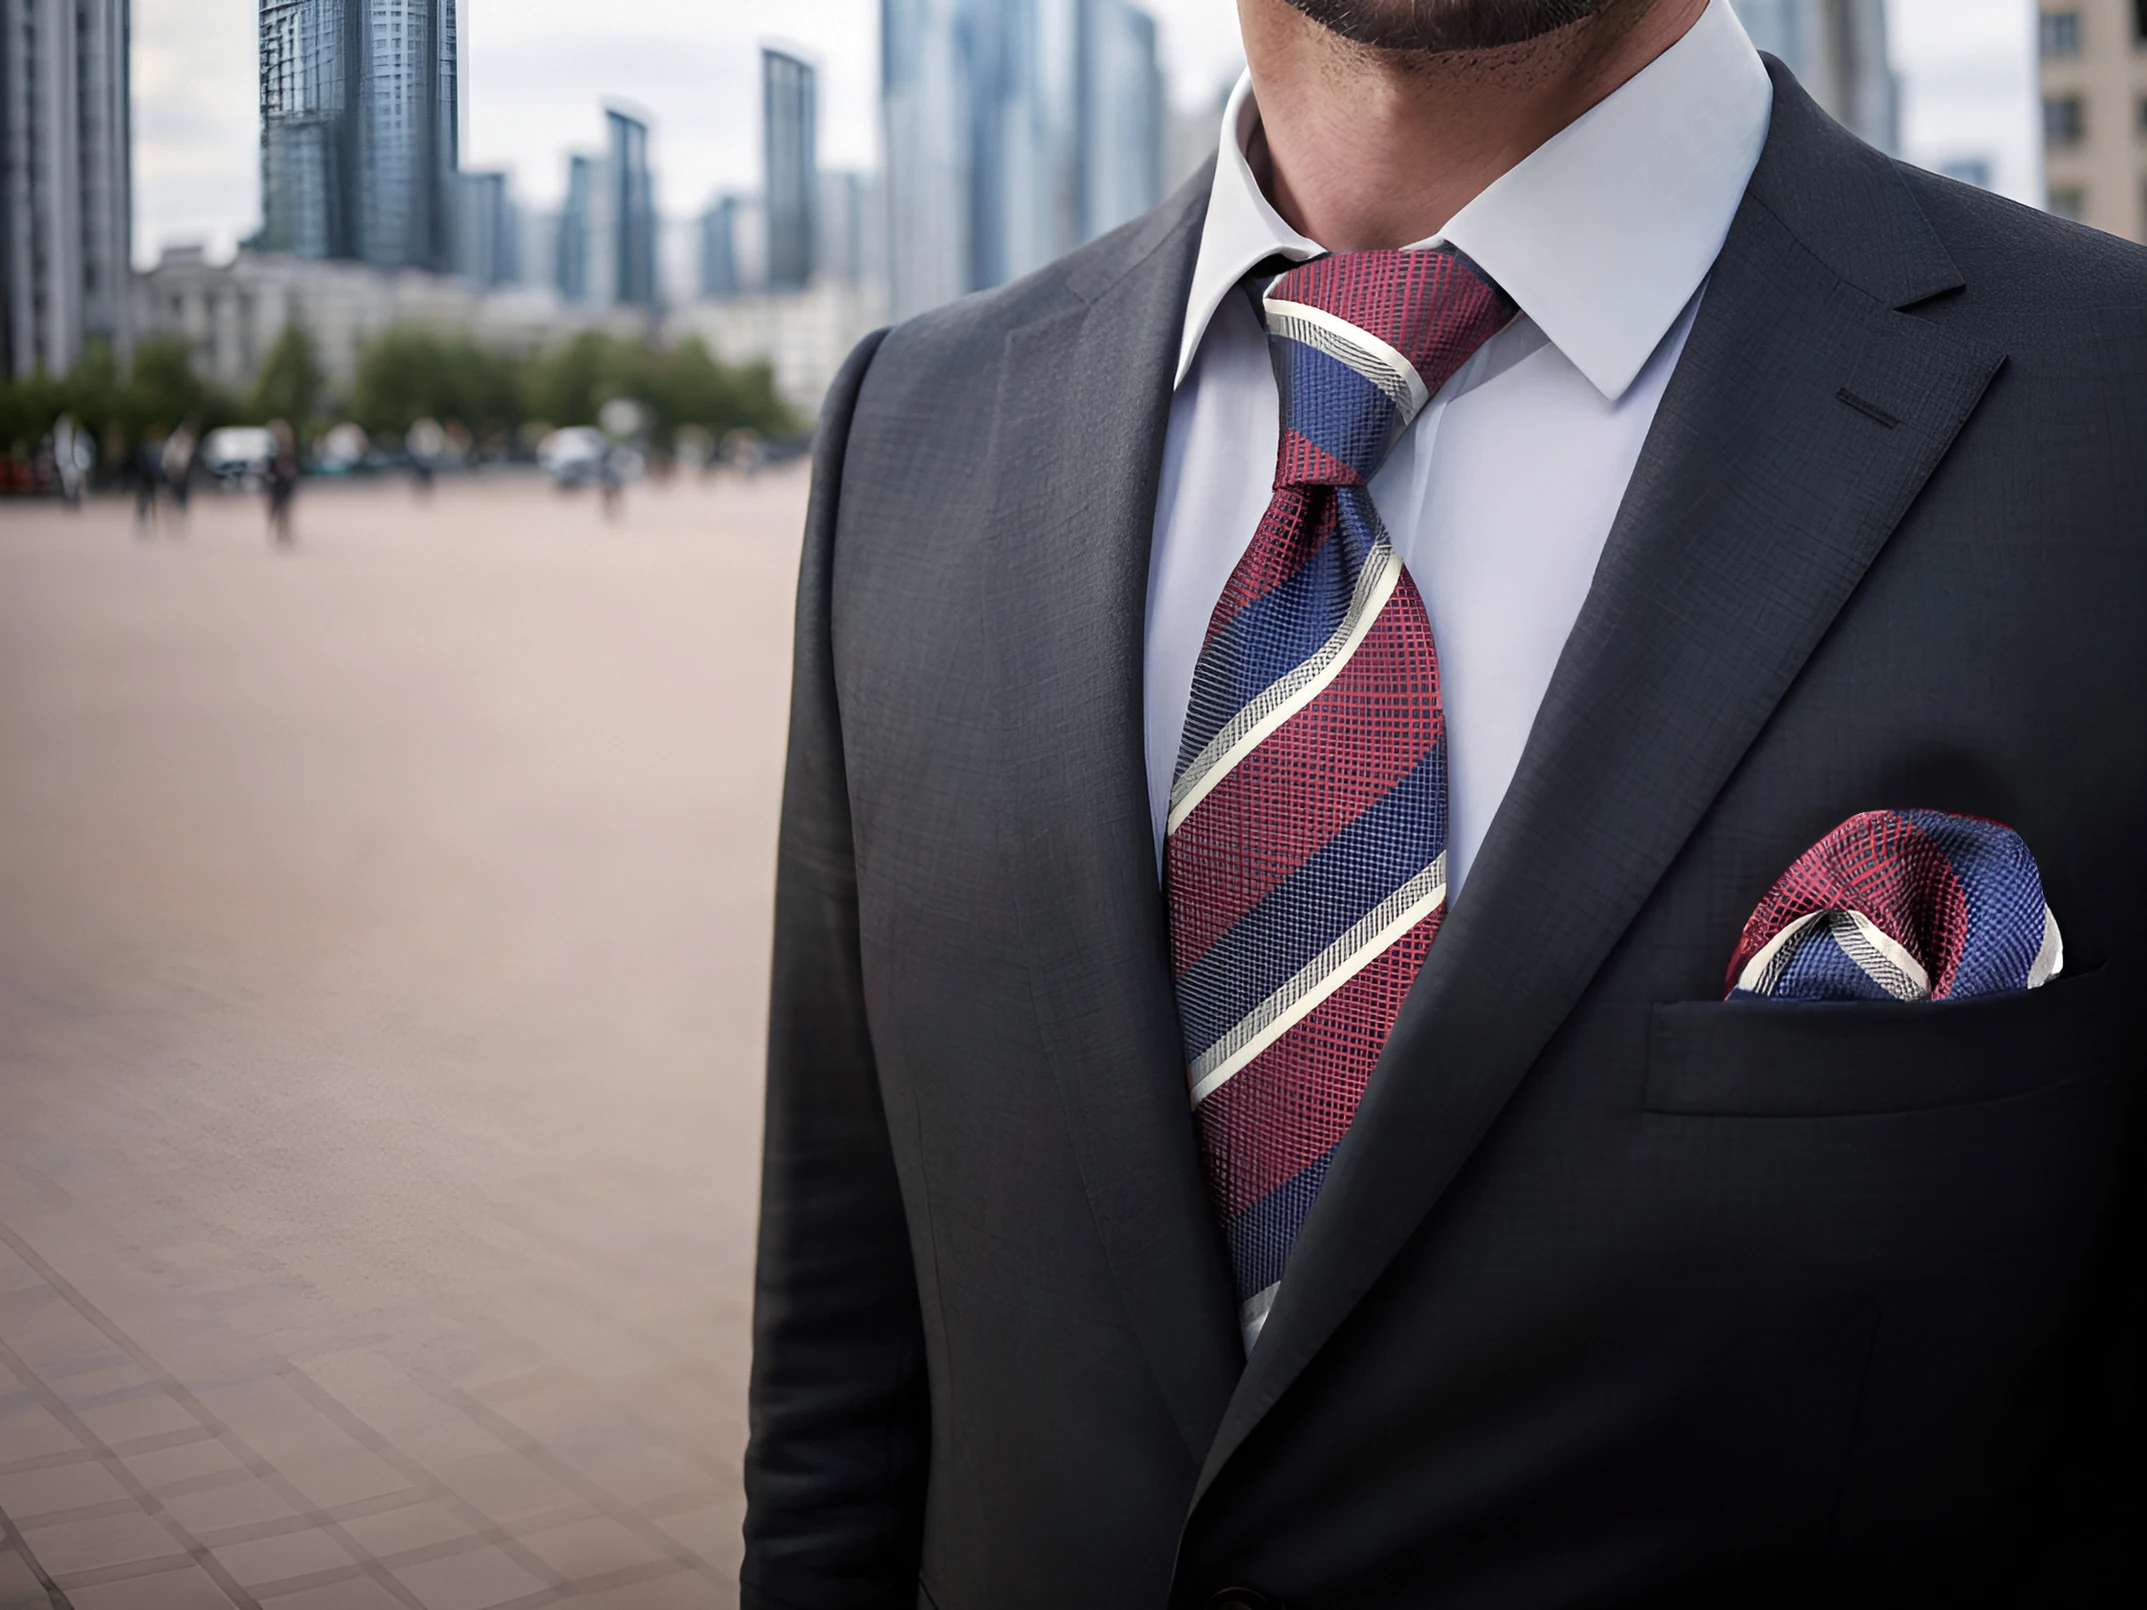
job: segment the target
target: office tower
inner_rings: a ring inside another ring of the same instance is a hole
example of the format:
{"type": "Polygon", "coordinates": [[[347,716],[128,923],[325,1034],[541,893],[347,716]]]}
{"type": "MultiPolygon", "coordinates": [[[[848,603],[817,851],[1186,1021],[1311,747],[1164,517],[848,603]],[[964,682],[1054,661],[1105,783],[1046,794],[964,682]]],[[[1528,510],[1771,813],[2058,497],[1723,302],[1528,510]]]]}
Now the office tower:
{"type": "Polygon", "coordinates": [[[606,109],[607,144],[603,155],[569,154],[566,196],[559,217],[553,280],[563,300],[597,306],[656,306],[658,233],[653,180],[648,161],[648,125],[641,119],[620,109],[606,109]]]}
{"type": "Polygon", "coordinates": [[[820,173],[815,228],[816,272],[840,283],[857,286],[878,280],[875,221],[877,189],[872,176],[854,171],[833,170],[820,173]]]}
{"type": "Polygon", "coordinates": [[[1885,0],[1732,0],[1734,9],[1757,47],[1781,58],[1804,87],[1827,112],[1872,145],[1889,152],[1898,150],[1898,89],[1888,62],[1885,0]]]}
{"type": "Polygon", "coordinates": [[[882,0],[882,111],[888,197],[891,312],[900,319],[951,300],[971,288],[970,216],[971,138],[966,45],[958,25],[971,0],[882,0]]]}
{"type": "Polygon", "coordinates": [[[1165,121],[1153,20],[1129,0],[882,0],[882,60],[890,296],[898,318],[1029,272],[1085,239],[1140,213],[1160,199],[1165,121]]]}
{"type": "Polygon", "coordinates": [[[465,172],[455,175],[456,197],[453,262],[455,273],[481,286],[509,284],[519,281],[520,213],[512,200],[506,172],[465,172]]]}
{"type": "Polygon", "coordinates": [[[607,232],[597,237],[610,264],[611,303],[653,308],[657,301],[657,221],[653,179],[648,160],[648,123],[619,109],[606,109],[608,151],[597,221],[607,232]]]}
{"type": "Polygon", "coordinates": [[[1148,13],[1125,0],[1082,0],[1080,37],[1081,153],[1081,239],[1093,238],[1151,209],[1162,199],[1164,165],[1169,134],[1166,88],[1157,52],[1156,23],[1148,13]]]}
{"type": "Polygon", "coordinates": [[[2147,241],[2147,0],[2046,0],[2038,17],[2045,173],[2050,210],[2133,240],[2147,241]]]}
{"type": "Polygon", "coordinates": [[[355,258],[383,265],[445,269],[452,259],[459,132],[458,30],[455,0],[262,0],[260,34],[264,248],[313,257],[355,258]]]}
{"type": "Polygon", "coordinates": [[[763,193],[768,229],[768,284],[775,289],[801,289],[811,280],[816,258],[817,168],[815,71],[810,64],[775,49],[763,48],[763,193]]]}
{"type": "Polygon", "coordinates": [[[131,218],[130,10],[127,0],[0,0],[0,374],[19,377],[41,370],[63,376],[78,362],[89,338],[105,338],[123,358],[129,345],[131,218]]]}

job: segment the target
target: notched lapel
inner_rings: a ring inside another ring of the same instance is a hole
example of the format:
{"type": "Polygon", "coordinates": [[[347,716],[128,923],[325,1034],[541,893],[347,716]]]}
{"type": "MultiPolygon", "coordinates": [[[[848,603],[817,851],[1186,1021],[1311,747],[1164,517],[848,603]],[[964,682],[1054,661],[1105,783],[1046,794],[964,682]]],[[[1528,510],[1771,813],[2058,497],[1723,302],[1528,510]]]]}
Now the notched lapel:
{"type": "Polygon", "coordinates": [[[1409,1000],[1294,1253],[1277,1301],[1206,1461],[1200,1492],[1358,1302],[1443,1194],[1665,872],[1973,411],[2003,356],[1967,346],[1896,308],[1959,284],[1959,276],[1892,168],[1826,122],[1792,85],[1778,80],[1776,126],[1731,234],[1505,801],[1409,1000]],[[1798,185],[1828,194],[1831,217],[1802,215],[1798,185]],[[1891,255],[1835,240],[1836,236],[1894,241],[1891,255]]]}
{"type": "Polygon", "coordinates": [[[1225,1263],[1200,1180],[1169,973],[1165,914],[1156,880],[1142,739],[1141,666],[1151,535],[1175,355],[1203,206],[1195,207],[1130,273],[1088,292],[1092,299],[1009,335],[990,462],[997,472],[986,601],[1006,713],[1004,847],[1021,910],[1039,1016],[1098,1231],[1145,1351],[1195,1460],[1208,1448],[1241,1364],[1225,1263]]]}

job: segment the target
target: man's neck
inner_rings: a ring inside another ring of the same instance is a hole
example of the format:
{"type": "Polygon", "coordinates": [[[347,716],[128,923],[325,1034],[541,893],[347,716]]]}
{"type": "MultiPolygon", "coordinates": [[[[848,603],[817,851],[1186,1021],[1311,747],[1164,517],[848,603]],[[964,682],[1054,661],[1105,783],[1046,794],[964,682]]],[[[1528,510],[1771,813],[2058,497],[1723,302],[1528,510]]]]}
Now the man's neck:
{"type": "Polygon", "coordinates": [[[1433,235],[1482,190],[1676,43],[1704,11],[1709,0],[1622,0],[1591,18],[1525,43],[1494,50],[1437,54],[1380,51],[1344,40],[1282,0],[1238,0],[1245,45],[1261,121],[1249,153],[1255,173],[1282,218],[1332,251],[1395,249],[1433,235]]]}

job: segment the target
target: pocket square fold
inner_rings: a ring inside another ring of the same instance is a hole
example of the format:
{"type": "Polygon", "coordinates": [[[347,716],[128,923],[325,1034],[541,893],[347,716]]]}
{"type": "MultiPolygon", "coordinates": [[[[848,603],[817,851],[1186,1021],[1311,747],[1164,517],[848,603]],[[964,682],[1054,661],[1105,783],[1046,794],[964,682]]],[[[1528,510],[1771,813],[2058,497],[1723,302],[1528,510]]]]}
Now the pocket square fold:
{"type": "Polygon", "coordinates": [[[2003,824],[1975,817],[1925,810],[1879,810],[1855,815],[1820,840],[1781,877],[1747,922],[1728,972],[1727,997],[1750,995],[1809,1001],[1943,1001],[2039,987],[2062,969],[2064,952],[2058,925],[2045,900],[2038,865],[2019,834],[2003,824]]]}

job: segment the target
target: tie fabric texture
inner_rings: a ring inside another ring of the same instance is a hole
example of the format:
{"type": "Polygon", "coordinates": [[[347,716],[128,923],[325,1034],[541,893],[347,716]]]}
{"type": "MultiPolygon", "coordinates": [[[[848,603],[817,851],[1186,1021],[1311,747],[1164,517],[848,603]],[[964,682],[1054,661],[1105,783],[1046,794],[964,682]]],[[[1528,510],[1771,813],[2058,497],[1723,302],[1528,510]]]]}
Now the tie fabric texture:
{"type": "Polygon", "coordinates": [[[1247,1351],[1257,1341],[1293,1245],[1444,914],[1447,780],[1437,661],[1425,606],[1383,528],[1366,486],[1394,444],[1444,383],[1517,313],[1514,304],[1463,256],[1445,249],[1341,254],[1303,264],[1272,282],[1261,303],[1280,393],[1280,440],[1272,501],[1214,611],[1197,663],[1165,831],[1164,876],[1188,1080],[1210,1196],[1229,1245],[1247,1351]]]}
{"type": "Polygon", "coordinates": [[[1803,1001],[1946,1001],[2039,987],[2063,968],[2063,945],[2056,920],[2047,905],[2036,861],[2017,832],[1992,820],[1927,810],[1883,810],[1858,814],[1824,837],[1783,875],[1746,925],[1728,973],[1728,997],[1761,996],[1803,1001]]]}

